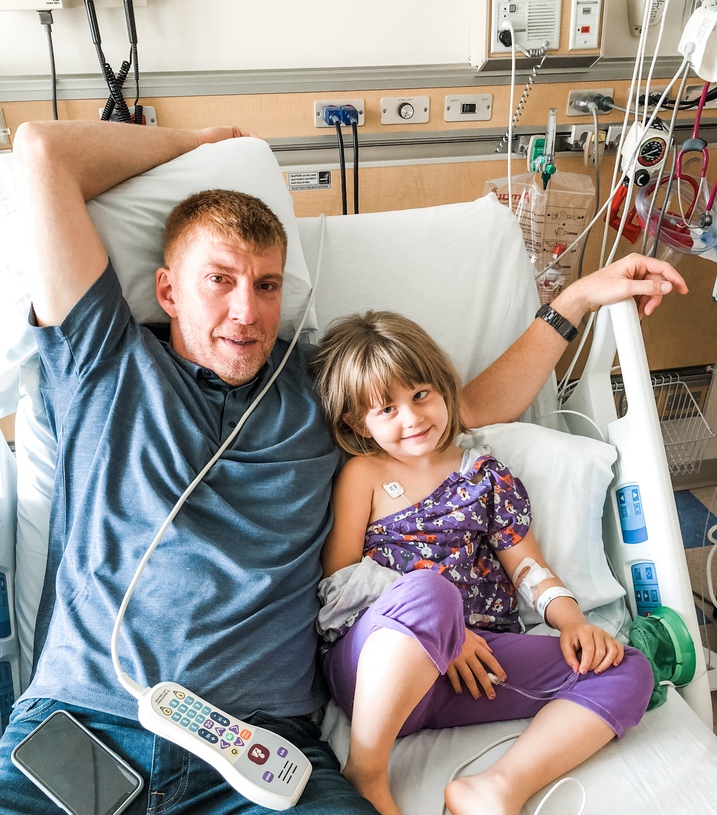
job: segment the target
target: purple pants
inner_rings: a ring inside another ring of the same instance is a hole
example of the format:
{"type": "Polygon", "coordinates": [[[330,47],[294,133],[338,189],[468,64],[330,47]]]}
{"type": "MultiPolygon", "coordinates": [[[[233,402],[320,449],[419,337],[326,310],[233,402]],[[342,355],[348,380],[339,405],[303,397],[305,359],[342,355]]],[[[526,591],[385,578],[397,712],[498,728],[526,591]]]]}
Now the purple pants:
{"type": "MultiPolygon", "coordinates": [[[[533,700],[505,687],[497,686],[495,699],[490,700],[483,694],[475,700],[465,688],[462,694],[456,693],[445,674],[448,666],[460,653],[465,635],[462,599],[458,589],[447,579],[433,571],[419,570],[405,575],[384,592],[343,637],[333,645],[324,658],[324,669],[334,700],[351,717],[358,661],[365,641],[372,632],[380,628],[389,628],[413,637],[420,643],[441,674],[435,683],[409,716],[399,734],[403,736],[421,730],[532,717],[550,700],[533,700]]],[[[647,659],[636,649],[626,647],[623,662],[599,675],[589,672],[550,699],[568,699],[596,713],[619,735],[639,722],[645,711],[653,688],[653,674],[647,659]]],[[[546,690],[560,687],[574,673],[565,661],[557,637],[476,631],[484,637],[507,676],[507,681],[522,689],[546,690]]]]}

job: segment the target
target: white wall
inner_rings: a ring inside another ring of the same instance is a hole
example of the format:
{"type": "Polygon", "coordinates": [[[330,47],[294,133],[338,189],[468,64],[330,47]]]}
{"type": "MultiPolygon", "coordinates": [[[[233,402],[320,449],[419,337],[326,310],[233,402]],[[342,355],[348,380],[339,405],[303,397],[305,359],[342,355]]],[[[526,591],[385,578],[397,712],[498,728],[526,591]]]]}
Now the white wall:
{"type": "MultiPolygon", "coordinates": [[[[237,70],[467,63],[472,0],[261,0],[147,0],[147,7],[134,7],[140,50],[140,69],[150,72],[237,70]]],[[[46,35],[34,11],[0,12],[0,77],[49,75],[46,35]]],[[[54,11],[53,34],[58,75],[97,73],[98,65],[83,7],[54,11]]],[[[120,8],[97,8],[103,48],[108,62],[117,70],[128,51],[124,11],[120,8]]]]}

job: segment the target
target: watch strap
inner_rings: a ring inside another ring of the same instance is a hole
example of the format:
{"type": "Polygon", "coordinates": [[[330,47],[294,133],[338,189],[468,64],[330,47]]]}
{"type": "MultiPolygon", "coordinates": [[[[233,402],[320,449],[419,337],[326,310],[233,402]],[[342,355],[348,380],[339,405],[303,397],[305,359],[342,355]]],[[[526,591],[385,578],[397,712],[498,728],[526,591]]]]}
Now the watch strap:
{"type": "Polygon", "coordinates": [[[554,328],[566,341],[570,342],[576,338],[578,334],[578,329],[569,321],[552,308],[549,304],[544,304],[538,310],[535,316],[543,320],[554,328]]]}

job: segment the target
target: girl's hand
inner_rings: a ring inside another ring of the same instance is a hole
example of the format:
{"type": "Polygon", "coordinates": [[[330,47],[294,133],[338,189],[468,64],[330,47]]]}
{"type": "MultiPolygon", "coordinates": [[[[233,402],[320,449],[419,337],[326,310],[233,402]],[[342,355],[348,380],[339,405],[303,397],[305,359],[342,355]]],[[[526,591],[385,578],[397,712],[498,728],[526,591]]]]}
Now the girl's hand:
{"type": "Polygon", "coordinates": [[[599,627],[585,621],[563,625],[560,634],[561,649],[566,662],[574,672],[584,674],[591,670],[598,674],[610,667],[619,665],[623,658],[624,652],[624,646],[612,636],[599,627]]]}
{"type": "Polygon", "coordinates": [[[462,693],[461,679],[475,700],[482,695],[478,686],[482,687],[487,696],[490,700],[495,697],[495,690],[488,676],[489,671],[495,674],[501,681],[505,681],[506,675],[499,663],[492,655],[492,650],[483,638],[470,629],[466,629],[466,635],[461,654],[448,666],[447,675],[455,692],[462,693]]]}

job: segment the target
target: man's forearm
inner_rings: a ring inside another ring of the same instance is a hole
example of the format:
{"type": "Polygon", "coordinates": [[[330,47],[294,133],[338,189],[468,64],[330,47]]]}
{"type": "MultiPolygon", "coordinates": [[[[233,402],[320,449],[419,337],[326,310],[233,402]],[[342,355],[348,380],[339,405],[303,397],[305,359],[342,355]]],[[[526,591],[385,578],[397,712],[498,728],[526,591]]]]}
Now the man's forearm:
{"type": "Polygon", "coordinates": [[[26,123],[18,127],[15,148],[20,162],[24,164],[24,171],[32,173],[34,168],[46,178],[48,173],[64,173],[73,179],[85,200],[95,197],[119,183],[191,150],[200,143],[196,132],[162,128],[150,128],[121,123],[71,121],[26,123]]]}
{"type": "MultiPolygon", "coordinates": [[[[541,319],[536,319],[522,336],[491,366],[468,384],[463,390],[462,413],[465,423],[471,428],[491,423],[513,421],[525,411],[539,392],[567,347],[567,341],[553,328],[541,319]]],[[[632,254],[608,266],[576,281],[556,297],[551,305],[565,319],[577,327],[586,313],[628,298],[634,298],[640,315],[652,313],[664,296],[674,289],[683,294],[687,294],[687,286],[677,271],[664,261],[632,254]]]]}
{"type": "Polygon", "coordinates": [[[478,427],[495,423],[515,421],[529,406],[549,377],[568,344],[555,330],[541,319],[537,319],[517,341],[489,367],[465,386],[462,395],[462,417],[468,427],[478,427]]]}

